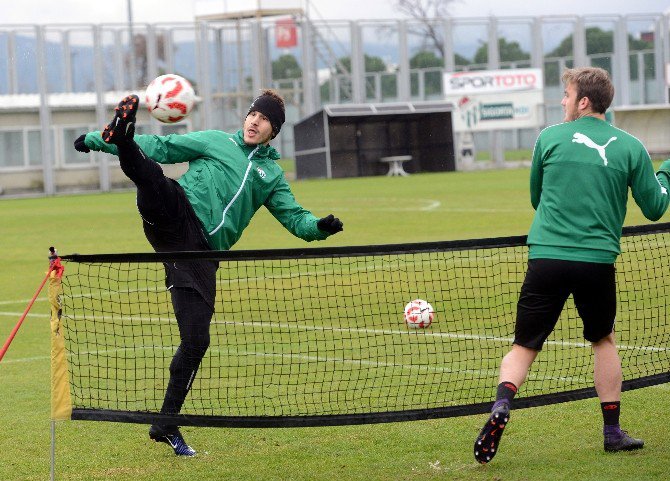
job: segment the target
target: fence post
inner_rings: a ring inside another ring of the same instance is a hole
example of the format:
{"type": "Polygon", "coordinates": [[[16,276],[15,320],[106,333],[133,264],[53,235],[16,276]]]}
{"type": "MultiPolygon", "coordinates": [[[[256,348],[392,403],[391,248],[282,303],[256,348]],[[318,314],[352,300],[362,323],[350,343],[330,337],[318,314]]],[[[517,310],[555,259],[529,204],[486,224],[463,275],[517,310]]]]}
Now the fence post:
{"type": "MultiPolygon", "coordinates": [[[[108,122],[106,109],[105,96],[106,87],[104,80],[103,56],[104,54],[101,35],[101,25],[93,25],[94,57],[94,86],[96,94],[96,121],[100,129],[108,122]]],[[[101,191],[106,192],[111,191],[111,185],[109,167],[109,155],[99,152],[95,153],[99,169],[99,182],[101,191]]]]}
{"type": "Polygon", "coordinates": [[[35,25],[36,45],[36,67],[38,74],[38,86],[40,102],[39,113],[41,129],[41,139],[43,170],[43,189],[45,194],[50,195],[55,194],[54,158],[54,154],[51,130],[51,113],[49,104],[48,89],[47,64],[46,60],[45,49],[44,26],[35,25]]]}

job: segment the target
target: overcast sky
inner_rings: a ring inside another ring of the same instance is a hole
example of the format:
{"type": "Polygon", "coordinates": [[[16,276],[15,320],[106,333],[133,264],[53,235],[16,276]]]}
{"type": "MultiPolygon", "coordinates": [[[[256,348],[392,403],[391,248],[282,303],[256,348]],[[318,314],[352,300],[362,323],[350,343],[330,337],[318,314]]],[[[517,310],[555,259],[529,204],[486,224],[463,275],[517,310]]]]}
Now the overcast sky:
{"type": "MultiPolygon", "coordinates": [[[[454,0],[450,6],[450,12],[454,17],[506,16],[570,15],[660,13],[670,9],[670,0],[494,0],[454,0]]],[[[128,22],[127,0],[21,0],[12,8],[3,8],[0,17],[0,24],[69,23],[105,23],[128,22]]],[[[181,21],[190,21],[197,15],[255,9],[259,6],[263,9],[286,8],[306,8],[305,0],[131,0],[134,21],[147,23],[181,21]]],[[[402,18],[394,9],[395,0],[311,0],[312,18],[339,19],[379,19],[402,18]]],[[[3,5],[11,0],[2,0],[3,5]]]]}

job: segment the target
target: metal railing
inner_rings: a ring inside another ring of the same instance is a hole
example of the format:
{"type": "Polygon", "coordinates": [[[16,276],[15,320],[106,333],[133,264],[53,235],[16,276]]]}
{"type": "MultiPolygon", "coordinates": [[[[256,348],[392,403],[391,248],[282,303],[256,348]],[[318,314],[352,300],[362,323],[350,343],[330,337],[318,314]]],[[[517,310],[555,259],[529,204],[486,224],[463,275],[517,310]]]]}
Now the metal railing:
{"type": "MultiPolygon", "coordinates": [[[[79,126],[104,125],[111,107],[106,98],[109,92],[141,91],[150,79],[168,71],[191,79],[201,100],[186,128],[237,130],[248,105],[260,88],[271,86],[278,89],[287,100],[287,124],[278,140],[285,156],[292,156],[292,124],[331,103],[350,103],[431,100],[443,98],[442,74],[449,71],[536,67],[544,69],[547,119],[551,119],[552,102],[560,101],[560,72],[567,67],[579,64],[602,66],[611,72],[616,86],[614,105],[665,103],[669,100],[664,66],[670,62],[670,41],[668,33],[668,15],[658,14],[622,16],[608,15],[523,18],[430,19],[436,39],[421,36],[422,20],[358,22],[295,18],[298,45],[281,49],[274,44],[274,19],[255,19],[162,24],[127,24],[48,25],[0,25],[0,101],[0,163],[0,171],[35,170],[41,166],[44,193],[57,192],[54,171],[72,163],[62,133],[79,126]],[[293,59],[298,69],[293,78],[274,78],[272,66],[284,58],[293,59]],[[88,96],[70,115],[55,97],[59,95],[88,96]],[[14,158],[6,147],[8,142],[24,147],[14,158]],[[34,130],[40,131],[39,150],[35,142],[34,130]],[[20,141],[5,133],[20,132],[20,141]],[[30,158],[39,151],[41,163],[30,158]]],[[[100,190],[112,188],[107,160],[93,154],[89,163],[99,168],[100,190]]],[[[147,129],[155,133],[165,132],[164,127],[147,119],[147,129]]]]}

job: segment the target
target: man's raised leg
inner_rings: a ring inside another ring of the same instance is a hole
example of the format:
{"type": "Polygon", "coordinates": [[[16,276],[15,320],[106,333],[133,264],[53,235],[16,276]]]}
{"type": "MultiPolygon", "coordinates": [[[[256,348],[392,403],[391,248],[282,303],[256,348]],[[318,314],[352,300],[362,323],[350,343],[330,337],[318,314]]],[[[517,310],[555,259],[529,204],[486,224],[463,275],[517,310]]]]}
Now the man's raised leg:
{"type": "Polygon", "coordinates": [[[143,219],[151,224],[173,218],[177,215],[178,203],[175,183],[165,176],[160,165],[152,159],[147,157],[134,140],[136,116],[139,105],[139,98],[135,95],[130,95],[121,100],[116,108],[114,117],[101,133],[102,137],[105,142],[116,145],[121,169],[124,173],[137,187],[137,205],[143,219]]]}

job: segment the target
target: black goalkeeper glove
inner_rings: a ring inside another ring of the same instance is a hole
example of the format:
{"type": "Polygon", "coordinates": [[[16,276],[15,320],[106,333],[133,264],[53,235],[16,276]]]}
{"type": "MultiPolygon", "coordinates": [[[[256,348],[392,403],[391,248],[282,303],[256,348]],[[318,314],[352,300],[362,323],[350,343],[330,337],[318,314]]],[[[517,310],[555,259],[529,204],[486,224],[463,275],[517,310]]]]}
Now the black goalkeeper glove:
{"type": "Polygon", "coordinates": [[[74,147],[77,151],[81,152],[86,153],[90,152],[90,148],[87,147],[85,143],[85,138],[86,134],[83,134],[77,138],[74,142],[74,147]]]}
{"type": "Polygon", "coordinates": [[[326,232],[330,234],[334,234],[338,232],[343,231],[343,223],[337,218],[332,214],[331,214],[326,217],[320,219],[317,223],[317,227],[322,231],[326,232]]]}

